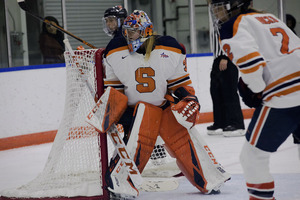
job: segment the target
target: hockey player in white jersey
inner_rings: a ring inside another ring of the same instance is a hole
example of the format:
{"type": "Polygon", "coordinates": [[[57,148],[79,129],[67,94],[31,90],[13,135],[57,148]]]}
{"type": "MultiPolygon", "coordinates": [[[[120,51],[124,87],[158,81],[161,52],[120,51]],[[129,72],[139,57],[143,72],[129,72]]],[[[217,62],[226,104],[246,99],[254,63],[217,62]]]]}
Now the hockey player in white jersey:
{"type": "MultiPolygon", "coordinates": [[[[116,123],[122,124],[125,132],[124,140],[127,145],[128,152],[135,162],[140,172],[142,172],[151,154],[158,135],[164,140],[166,148],[172,156],[176,158],[178,166],[191,183],[203,193],[207,194],[218,191],[220,187],[230,176],[217,161],[197,130],[194,126],[199,116],[200,105],[195,94],[187,69],[185,51],[175,39],[169,36],[160,36],[153,34],[153,26],[145,11],[136,10],[125,19],[123,27],[123,37],[113,38],[106,47],[103,60],[106,77],[104,81],[105,87],[111,87],[128,97],[128,107],[116,123]]],[[[106,178],[109,190],[117,196],[126,197],[135,197],[140,193],[128,176],[122,165],[118,155],[111,160],[106,178]]]]}
{"type": "Polygon", "coordinates": [[[212,11],[215,17],[216,25],[219,26],[222,49],[239,69],[241,77],[239,84],[239,91],[242,98],[246,105],[256,108],[246,134],[246,141],[240,155],[240,160],[243,168],[248,190],[250,200],[274,200],[274,181],[270,173],[269,166],[269,160],[271,153],[276,151],[281,144],[285,141],[290,134],[296,130],[299,125],[300,119],[300,39],[281,21],[272,14],[257,11],[251,8],[252,0],[212,0],[212,11]]]}

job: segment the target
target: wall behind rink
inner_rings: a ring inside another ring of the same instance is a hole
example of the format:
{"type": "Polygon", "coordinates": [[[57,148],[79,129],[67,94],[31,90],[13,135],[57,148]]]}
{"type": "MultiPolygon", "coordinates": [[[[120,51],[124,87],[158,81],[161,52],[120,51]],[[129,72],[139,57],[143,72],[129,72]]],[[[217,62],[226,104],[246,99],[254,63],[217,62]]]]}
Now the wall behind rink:
{"type": "MultiPolygon", "coordinates": [[[[65,81],[66,73],[65,67],[57,67],[37,68],[33,65],[31,70],[22,70],[8,71],[6,72],[0,71],[0,90],[1,94],[0,103],[0,138],[4,138],[9,137],[49,131],[57,130],[63,115],[64,107],[66,85],[65,81]]],[[[187,60],[188,68],[194,86],[201,105],[201,112],[212,112],[212,106],[211,97],[209,92],[210,82],[210,72],[213,59],[212,56],[203,56],[204,54],[199,56],[188,56],[187,60]]],[[[242,104],[242,108],[247,108],[246,106],[242,104]]],[[[28,67],[24,67],[23,69],[28,69],[28,67]]]]}

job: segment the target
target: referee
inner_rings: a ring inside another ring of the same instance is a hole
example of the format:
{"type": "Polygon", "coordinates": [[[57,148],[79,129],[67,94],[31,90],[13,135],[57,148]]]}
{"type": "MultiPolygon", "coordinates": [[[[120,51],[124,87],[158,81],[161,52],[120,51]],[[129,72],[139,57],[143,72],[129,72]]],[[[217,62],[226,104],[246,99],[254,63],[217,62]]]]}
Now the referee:
{"type": "Polygon", "coordinates": [[[245,135],[244,118],[241,109],[239,96],[237,92],[238,74],[238,70],[236,66],[231,62],[229,58],[225,56],[220,48],[219,37],[218,29],[214,26],[210,16],[210,33],[211,49],[213,53],[214,59],[210,76],[211,79],[210,84],[210,92],[212,100],[213,106],[213,113],[214,123],[210,126],[207,127],[207,131],[208,135],[218,135],[222,134],[228,137],[237,136],[241,136],[245,135]]]}

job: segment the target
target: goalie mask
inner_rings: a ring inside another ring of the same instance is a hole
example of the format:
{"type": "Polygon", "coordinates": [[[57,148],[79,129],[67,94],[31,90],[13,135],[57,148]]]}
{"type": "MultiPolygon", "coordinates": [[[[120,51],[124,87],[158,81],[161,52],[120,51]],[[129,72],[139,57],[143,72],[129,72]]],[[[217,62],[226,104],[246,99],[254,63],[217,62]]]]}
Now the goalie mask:
{"type": "Polygon", "coordinates": [[[103,29],[105,33],[109,36],[113,36],[118,29],[119,28],[121,27],[124,21],[124,20],[127,16],[127,10],[121,6],[119,5],[120,6],[115,6],[111,8],[109,8],[105,11],[104,16],[102,19],[103,25],[103,29]]]}
{"type": "Polygon", "coordinates": [[[136,10],[126,18],[124,22],[123,29],[123,34],[127,41],[130,53],[132,53],[136,52],[139,48],[153,33],[153,27],[152,23],[147,14],[143,11],[139,10],[136,10]]]}
{"type": "Polygon", "coordinates": [[[211,0],[211,12],[214,19],[214,23],[219,25],[224,23],[228,21],[231,18],[239,14],[248,10],[252,0],[211,0]]]}

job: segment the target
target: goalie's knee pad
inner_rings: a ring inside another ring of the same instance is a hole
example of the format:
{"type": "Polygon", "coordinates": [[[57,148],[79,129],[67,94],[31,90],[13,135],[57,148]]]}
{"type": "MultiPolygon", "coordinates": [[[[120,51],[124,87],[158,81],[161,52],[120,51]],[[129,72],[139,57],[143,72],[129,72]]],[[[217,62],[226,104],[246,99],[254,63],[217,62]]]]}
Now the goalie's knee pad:
{"type": "Polygon", "coordinates": [[[156,140],[158,136],[162,113],[162,109],[156,106],[143,102],[139,102],[136,106],[134,114],[134,122],[130,132],[127,144],[127,148],[132,159],[133,158],[140,172],[142,172],[150,157],[153,149],[155,145],[156,140]]]}
{"type": "Polygon", "coordinates": [[[221,185],[227,180],[230,179],[230,176],[222,167],[216,160],[213,155],[204,141],[200,136],[195,127],[190,130],[194,130],[190,134],[187,129],[178,123],[173,114],[170,108],[164,110],[161,125],[160,134],[163,139],[165,143],[166,148],[172,156],[176,157],[178,166],[189,181],[203,193],[209,193],[214,190],[218,190],[221,185]]]}

